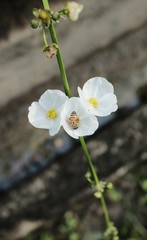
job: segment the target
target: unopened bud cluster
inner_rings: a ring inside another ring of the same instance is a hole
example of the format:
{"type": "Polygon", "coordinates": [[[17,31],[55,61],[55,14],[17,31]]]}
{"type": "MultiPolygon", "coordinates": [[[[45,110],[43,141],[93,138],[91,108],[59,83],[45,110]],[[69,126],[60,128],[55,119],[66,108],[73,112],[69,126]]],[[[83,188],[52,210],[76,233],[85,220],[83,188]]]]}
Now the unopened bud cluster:
{"type": "Polygon", "coordinates": [[[47,10],[45,10],[34,8],[33,10],[33,14],[35,17],[36,18],[32,20],[31,23],[32,28],[36,29],[37,28],[41,26],[48,26],[50,25],[51,17],[51,12],[47,10]]]}
{"type": "Polygon", "coordinates": [[[112,183],[108,182],[110,183],[108,183],[104,181],[99,181],[99,182],[96,186],[95,183],[91,178],[91,176],[90,172],[87,172],[85,176],[87,180],[90,184],[91,186],[94,190],[94,196],[97,198],[101,198],[102,194],[104,193],[105,189],[111,189],[113,187],[112,183]]]}
{"type": "Polygon", "coordinates": [[[51,21],[58,22],[62,16],[63,18],[67,17],[71,20],[74,21],[78,20],[79,15],[80,13],[83,9],[83,5],[81,4],[79,4],[73,1],[71,1],[66,3],[63,9],[57,12],[53,12],[49,10],[41,9],[34,8],[33,10],[33,14],[35,18],[31,22],[32,29],[33,28],[35,29],[41,26],[45,27],[49,27],[51,21]]]}
{"type": "Polygon", "coordinates": [[[104,239],[107,240],[119,240],[118,231],[116,227],[114,226],[113,222],[111,222],[109,227],[108,227],[104,233],[104,239]]]}

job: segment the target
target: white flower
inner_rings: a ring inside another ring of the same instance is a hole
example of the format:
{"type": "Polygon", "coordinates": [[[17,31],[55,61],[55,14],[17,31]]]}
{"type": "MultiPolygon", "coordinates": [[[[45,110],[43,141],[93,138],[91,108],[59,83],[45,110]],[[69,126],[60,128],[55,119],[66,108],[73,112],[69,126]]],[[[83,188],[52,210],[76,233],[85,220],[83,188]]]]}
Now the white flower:
{"type": "Polygon", "coordinates": [[[91,115],[86,111],[81,102],[80,98],[74,97],[73,97],[66,101],[66,102],[63,109],[61,113],[61,124],[62,124],[65,131],[72,137],[76,139],[77,139],[81,136],[91,135],[95,132],[98,127],[98,122],[96,117],[91,115]]]}
{"type": "Polygon", "coordinates": [[[65,5],[65,9],[69,10],[68,11],[68,14],[67,14],[70,20],[75,21],[78,19],[80,13],[83,9],[84,6],[81,4],[77,3],[73,1],[69,1],[71,2],[67,2],[65,5]]]}
{"type": "Polygon", "coordinates": [[[99,77],[95,77],[88,80],[84,85],[82,90],[78,86],[78,92],[82,102],[85,107],[89,112],[90,113],[97,116],[107,116],[113,112],[115,112],[116,111],[118,107],[117,103],[117,99],[114,93],[114,90],[113,85],[104,78],[99,77]]]}
{"type": "Polygon", "coordinates": [[[47,90],[46,92],[42,94],[38,102],[33,102],[29,108],[28,118],[30,123],[36,128],[49,129],[49,134],[52,136],[56,134],[59,130],[61,125],[61,120],[60,115],[65,102],[68,98],[64,93],[58,90],[47,90]]]}

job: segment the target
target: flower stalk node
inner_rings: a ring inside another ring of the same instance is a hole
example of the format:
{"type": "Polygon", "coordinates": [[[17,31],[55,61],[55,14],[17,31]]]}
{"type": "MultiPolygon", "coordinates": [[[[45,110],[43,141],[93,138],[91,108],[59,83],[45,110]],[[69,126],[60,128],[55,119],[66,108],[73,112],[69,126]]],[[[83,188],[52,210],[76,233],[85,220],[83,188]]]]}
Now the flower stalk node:
{"type": "Polygon", "coordinates": [[[110,222],[109,226],[104,233],[104,240],[119,240],[118,231],[113,222],[110,222]]]}
{"type": "Polygon", "coordinates": [[[33,27],[34,29],[41,26],[43,27],[48,26],[50,25],[51,17],[51,11],[49,10],[41,9],[33,8],[33,12],[32,10],[34,17],[35,15],[35,20],[34,18],[31,22],[32,29],[33,27]]]}
{"type": "Polygon", "coordinates": [[[110,189],[108,190],[112,189],[113,186],[112,183],[108,182],[110,183],[108,183],[104,181],[99,181],[99,183],[95,186],[95,190],[96,190],[94,194],[96,198],[100,198],[104,192],[105,190],[110,189]]]}
{"type": "Polygon", "coordinates": [[[94,196],[99,199],[101,198],[103,193],[104,193],[105,189],[112,189],[113,186],[112,183],[108,182],[110,183],[108,183],[104,181],[98,181],[98,182],[96,185],[95,183],[92,179],[91,177],[91,173],[89,172],[88,171],[85,175],[85,177],[90,184],[94,191],[94,196]]]}
{"type": "Polygon", "coordinates": [[[99,199],[102,197],[102,193],[103,194],[106,187],[106,182],[102,181],[99,181],[97,185],[95,186],[94,191],[95,189],[94,196],[99,199]]]}

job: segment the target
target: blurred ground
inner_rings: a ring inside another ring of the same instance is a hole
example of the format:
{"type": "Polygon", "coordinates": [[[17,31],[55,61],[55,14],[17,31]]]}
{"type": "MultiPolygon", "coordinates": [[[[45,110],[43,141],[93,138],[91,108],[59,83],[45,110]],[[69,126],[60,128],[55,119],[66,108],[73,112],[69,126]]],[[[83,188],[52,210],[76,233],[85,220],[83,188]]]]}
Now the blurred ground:
{"type": "MultiPolygon", "coordinates": [[[[57,33],[58,33],[70,83],[73,94],[77,94],[76,89],[78,85],[82,86],[85,81],[94,76],[104,76],[114,84],[116,94],[118,97],[119,106],[126,106],[135,103],[137,98],[137,89],[145,83],[147,83],[147,21],[147,0],[104,0],[83,1],[85,7],[80,19],[78,22],[74,23],[62,20],[61,24],[57,26],[57,33]]],[[[0,166],[0,184],[2,187],[4,178],[22,171],[22,169],[29,168],[30,161],[36,152],[37,146],[42,146],[43,142],[49,138],[47,131],[34,129],[28,122],[27,117],[27,110],[30,103],[35,100],[48,88],[58,88],[63,89],[57,68],[56,60],[50,61],[41,54],[42,44],[42,39],[40,31],[33,31],[28,25],[27,19],[31,19],[31,11],[32,5],[41,4],[37,1],[28,4],[27,1],[11,1],[11,8],[9,1],[1,1],[2,20],[1,24],[3,31],[1,31],[0,54],[1,54],[0,65],[0,166]],[[6,19],[3,8],[9,13],[6,19]],[[8,28],[4,27],[8,24],[8,28]]],[[[135,162],[142,159],[146,160],[146,131],[147,127],[146,120],[146,107],[140,107],[140,110],[127,120],[121,123],[121,127],[117,124],[114,129],[108,128],[106,132],[102,135],[96,136],[95,140],[89,139],[89,146],[93,148],[93,152],[102,151],[102,155],[107,151],[107,156],[104,155],[103,163],[99,160],[97,164],[100,170],[101,175],[107,177],[128,161],[129,162],[135,162]],[[110,163],[110,172],[107,167],[106,158],[110,163]],[[115,146],[111,146],[111,138],[115,139],[112,143],[115,146]],[[123,133],[126,139],[123,145],[123,133]],[[120,143],[121,150],[116,149],[120,143]],[[113,166],[112,162],[116,156],[113,166]]],[[[8,196],[2,199],[0,204],[1,208],[0,221],[1,230],[11,226],[18,227],[20,221],[37,221],[37,227],[41,225],[40,221],[44,220],[44,216],[37,215],[35,207],[39,201],[39,211],[44,203],[51,201],[49,205],[55,207],[55,213],[60,207],[60,201],[55,201],[60,195],[60,190],[54,197],[54,190],[55,186],[59,186],[56,182],[52,184],[50,190],[48,175],[52,177],[59,175],[48,169],[42,176],[43,182],[39,178],[35,178],[34,183],[25,184],[26,192],[24,192],[23,186],[15,190],[8,196]],[[41,194],[36,192],[36,184],[44,191],[41,194]],[[46,189],[50,194],[46,196],[46,189]],[[36,201],[38,194],[40,198],[36,201]]],[[[82,189],[85,184],[82,179],[78,180],[78,186],[77,181],[73,181],[75,175],[78,169],[74,164],[73,159],[73,176],[69,185],[66,185],[66,181],[71,174],[63,169],[63,178],[65,182],[60,187],[65,196],[61,202],[68,196],[70,202],[70,185],[75,195],[82,189]]],[[[75,152],[67,157],[66,161],[70,161],[73,157],[78,164],[80,160],[79,154],[75,152]]],[[[86,170],[81,162],[80,166],[78,179],[86,170]]],[[[58,1],[52,5],[56,9],[60,9],[63,1],[58,1]]],[[[63,167],[55,163],[52,168],[57,170],[63,167]]],[[[118,205],[118,215],[114,216],[115,222],[121,213],[118,205]]],[[[53,217],[52,212],[47,212],[46,217],[48,221],[48,216],[53,217]]],[[[144,216],[140,219],[144,224],[144,216]]],[[[49,225],[52,225],[52,221],[49,221],[49,225]]],[[[63,207],[62,212],[67,209],[63,207]]],[[[46,209],[41,213],[45,214],[46,209]]],[[[45,154],[41,152],[39,156],[45,154]]],[[[98,154],[98,158],[103,156],[98,154]]],[[[140,237],[138,240],[145,239],[140,237]]],[[[60,178],[56,180],[60,182],[60,178]]],[[[37,228],[33,226],[32,229],[37,228]]]]}

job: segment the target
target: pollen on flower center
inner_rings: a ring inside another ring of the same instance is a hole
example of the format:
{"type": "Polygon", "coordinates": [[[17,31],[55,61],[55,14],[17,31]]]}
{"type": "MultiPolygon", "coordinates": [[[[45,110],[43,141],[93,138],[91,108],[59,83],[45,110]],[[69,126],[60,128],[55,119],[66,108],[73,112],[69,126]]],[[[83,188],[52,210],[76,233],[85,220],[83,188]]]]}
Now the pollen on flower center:
{"type": "Polygon", "coordinates": [[[48,110],[46,114],[47,118],[53,119],[57,118],[58,114],[56,110],[56,109],[53,108],[53,109],[48,110]]]}
{"type": "Polygon", "coordinates": [[[97,108],[98,104],[98,100],[97,99],[93,97],[94,98],[89,98],[88,101],[94,108],[97,108]]]}

